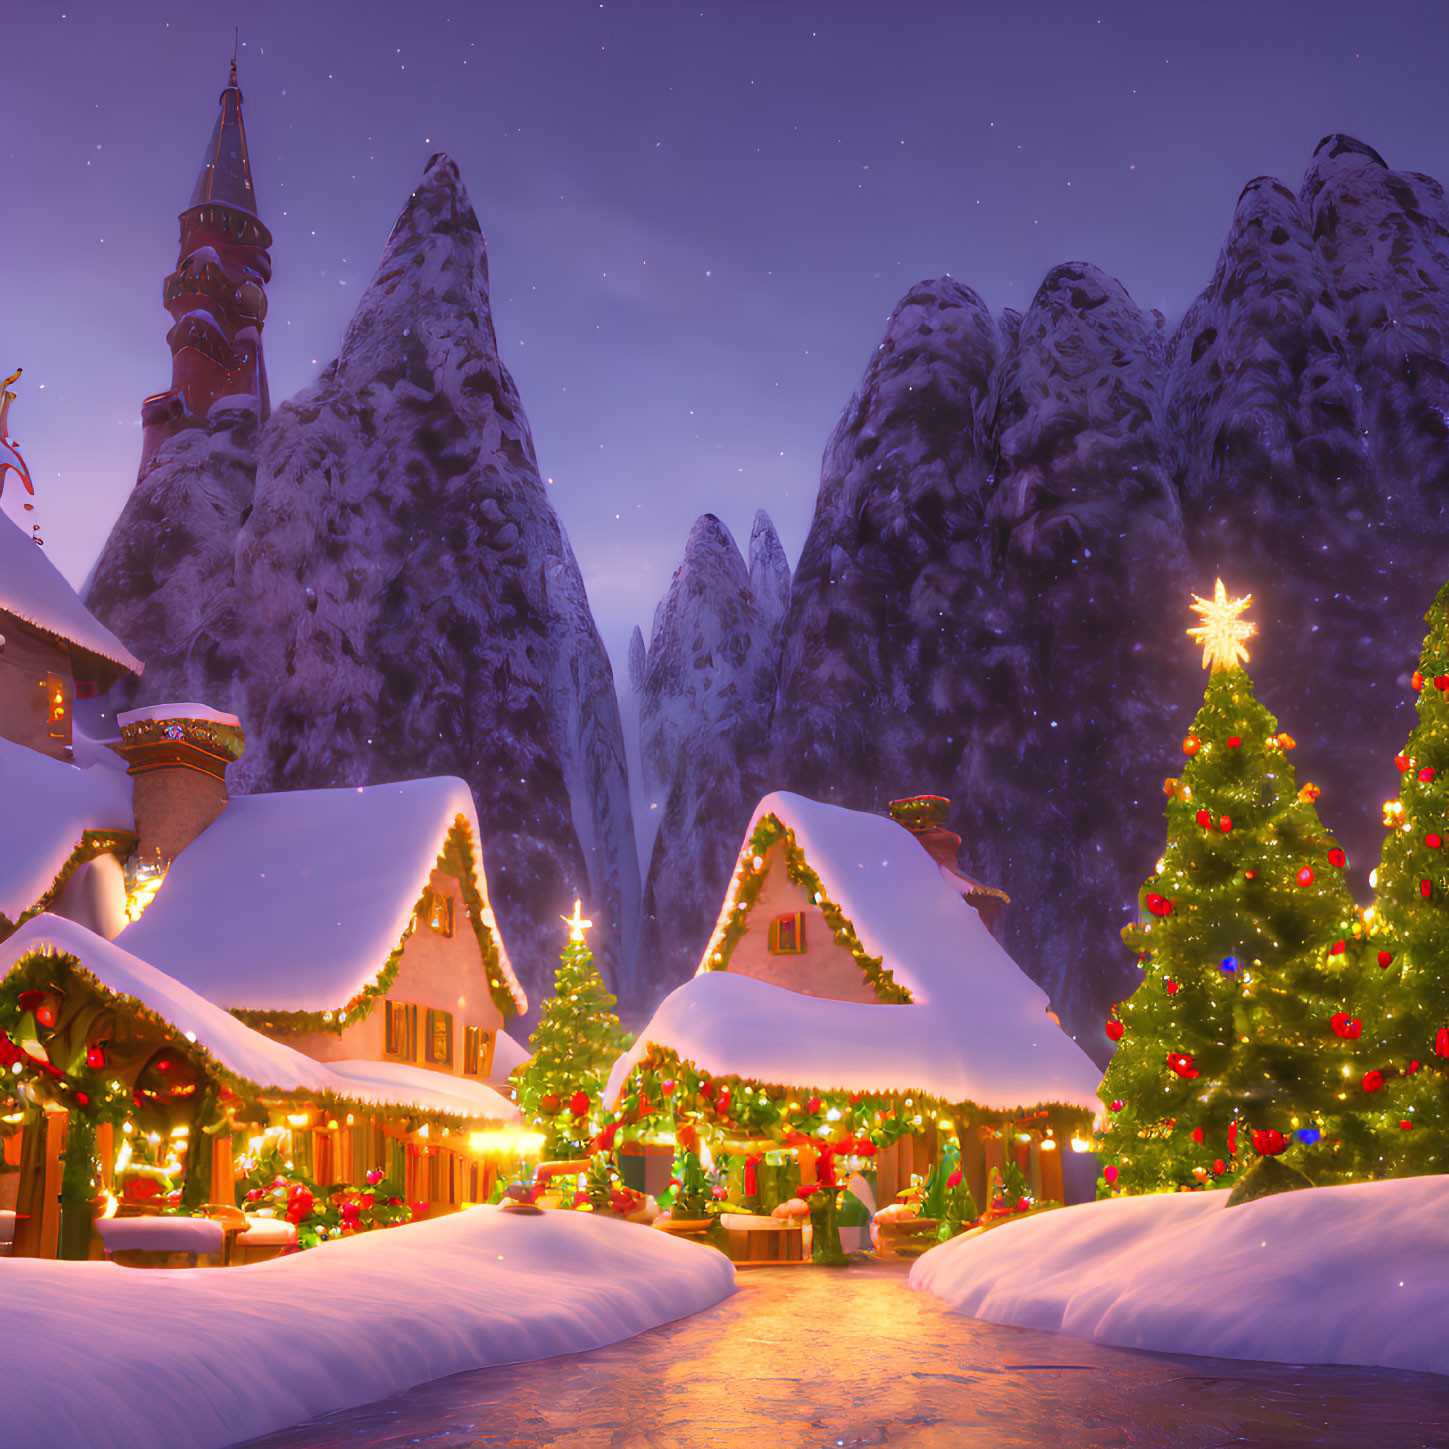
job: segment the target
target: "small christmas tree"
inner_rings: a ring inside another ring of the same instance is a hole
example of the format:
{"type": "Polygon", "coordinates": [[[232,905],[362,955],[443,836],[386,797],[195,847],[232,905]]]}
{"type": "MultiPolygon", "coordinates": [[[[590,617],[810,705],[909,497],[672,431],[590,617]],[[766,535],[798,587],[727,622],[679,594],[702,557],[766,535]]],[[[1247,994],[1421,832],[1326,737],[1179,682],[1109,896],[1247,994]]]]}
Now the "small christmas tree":
{"type": "Polygon", "coordinates": [[[617,1000],[605,987],[586,942],[585,932],[593,923],[581,917],[581,903],[576,901],[573,916],[563,918],[571,931],[556,974],[555,994],[544,1003],[538,1025],[530,1039],[531,1058],[514,1071],[520,1106],[526,1117],[545,1137],[544,1158],[565,1160],[587,1156],[592,1133],[590,1116],[598,1111],[600,1095],[610,1068],[629,1040],[612,1008],[617,1000]]]}
{"type": "Polygon", "coordinates": [[[1341,1058],[1354,1050],[1354,1039],[1330,1027],[1345,995],[1344,975],[1363,950],[1352,933],[1358,915],[1343,878],[1346,858],[1318,819],[1312,785],[1299,790],[1286,753],[1294,744],[1258,700],[1242,664],[1253,626],[1239,617],[1250,599],[1229,600],[1219,580],[1214,601],[1196,600],[1205,623],[1188,632],[1202,643],[1210,676],[1203,703],[1183,744],[1183,778],[1166,781],[1168,845],[1141,893],[1141,919],[1122,933],[1146,972],[1141,987],[1107,1024],[1107,1035],[1121,1043],[1099,1091],[1109,1110],[1102,1138],[1108,1188],[1138,1193],[1217,1184],[1237,1166],[1242,1134],[1260,1154],[1276,1155],[1293,1144],[1303,1165],[1328,1161],[1341,1144],[1341,1058]]]}
{"type": "Polygon", "coordinates": [[[1384,805],[1384,823],[1388,830],[1376,876],[1377,889],[1366,978],[1354,1008],[1362,1022],[1365,1072],[1347,1083],[1376,1173],[1384,1175],[1442,1172],[1449,1168],[1449,1112],[1444,1099],[1449,1068],[1449,821],[1449,587],[1443,587],[1425,618],[1428,628],[1413,685],[1417,692],[1417,724],[1395,762],[1402,780],[1398,796],[1384,805]]]}

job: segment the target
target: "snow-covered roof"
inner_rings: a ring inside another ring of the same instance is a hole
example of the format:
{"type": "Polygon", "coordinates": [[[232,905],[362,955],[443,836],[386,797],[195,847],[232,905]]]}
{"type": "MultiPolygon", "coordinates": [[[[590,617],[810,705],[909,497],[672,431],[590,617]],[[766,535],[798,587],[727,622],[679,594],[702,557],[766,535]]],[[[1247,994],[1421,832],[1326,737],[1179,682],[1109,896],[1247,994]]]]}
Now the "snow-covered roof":
{"type": "Polygon", "coordinates": [[[118,943],[227,1009],[328,1012],[342,1007],[376,979],[404,934],[452,826],[461,815],[471,833],[484,919],[498,942],[504,982],[523,1011],[527,1000],[509,963],[488,903],[476,814],[468,784],[450,776],[389,784],[233,797],[219,818],[172,862],[161,888],[143,916],[119,935],[118,943]]]}
{"type": "Polygon", "coordinates": [[[31,919],[0,945],[0,980],[4,979],[18,960],[40,950],[71,955],[105,990],[118,996],[134,998],[207,1053],[229,1072],[261,1089],[321,1095],[329,1093],[354,1101],[442,1112],[464,1119],[518,1120],[517,1108],[487,1087],[422,1071],[370,1063],[324,1064],[262,1034],[147,962],[72,921],[44,913],[31,919]],[[437,1081],[413,1081],[414,1075],[437,1081]]]}
{"type": "Polygon", "coordinates": [[[123,729],[134,724],[152,721],[187,720],[198,720],[240,728],[242,722],[237,716],[217,710],[204,704],[193,702],[173,702],[148,706],[118,713],[115,717],[116,724],[123,729]]]}
{"type": "Polygon", "coordinates": [[[761,818],[772,814],[792,832],[808,863],[851,923],[862,944],[911,993],[911,1004],[859,1004],[807,996],[736,973],[705,969],[717,946],[713,938],[696,976],[669,996],[611,1073],[606,1095],[612,1098],[650,1043],[667,1046],[709,1072],[798,1087],[872,1091],[919,1091],[952,1102],[969,1101],[992,1110],[1011,1110],[1054,1101],[1096,1109],[1100,1071],[1048,1013],[1048,997],[1015,963],[907,829],[888,819],[777,791],[761,800],[746,832],[742,857],[761,818]]]}
{"type": "Polygon", "coordinates": [[[0,737],[0,846],[0,914],[15,922],[22,912],[34,906],[52,885],[87,830],[134,830],[129,777],[108,768],[81,769],[0,737]]]}
{"type": "Polygon", "coordinates": [[[90,613],[69,583],[34,542],[28,538],[9,517],[0,512],[0,608],[43,631],[139,676],[145,666],[90,613]]]}

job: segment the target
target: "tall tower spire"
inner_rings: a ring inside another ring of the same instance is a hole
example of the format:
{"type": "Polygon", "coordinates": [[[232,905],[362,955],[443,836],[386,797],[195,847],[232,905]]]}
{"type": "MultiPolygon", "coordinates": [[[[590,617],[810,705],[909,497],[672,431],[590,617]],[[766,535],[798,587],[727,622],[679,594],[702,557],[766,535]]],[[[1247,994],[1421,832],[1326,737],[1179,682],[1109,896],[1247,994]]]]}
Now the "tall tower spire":
{"type": "Polygon", "coordinates": [[[219,97],[220,109],[188,207],[180,216],[179,265],[164,282],[163,301],[174,322],[166,337],[174,359],[170,391],[147,398],[143,404],[143,470],[163,441],[185,427],[201,424],[219,399],[249,399],[261,421],[269,414],[269,396],[260,338],[267,306],[265,287],[271,276],[270,234],[259,216],[242,112],[242,99],[233,58],[229,82],[219,97]]]}

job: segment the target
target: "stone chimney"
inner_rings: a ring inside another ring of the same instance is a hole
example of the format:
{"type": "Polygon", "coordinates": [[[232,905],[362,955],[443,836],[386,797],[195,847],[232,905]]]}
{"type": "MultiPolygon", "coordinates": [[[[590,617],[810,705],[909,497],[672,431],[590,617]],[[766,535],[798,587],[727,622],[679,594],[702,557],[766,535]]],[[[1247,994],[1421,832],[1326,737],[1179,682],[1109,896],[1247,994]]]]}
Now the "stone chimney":
{"type": "Polygon", "coordinates": [[[125,761],[133,782],[133,809],[138,840],[136,860],[141,866],[164,868],[221,815],[227,803],[226,769],[244,752],[244,737],[239,718],[196,703],[167,703],[117,714],[122,740],[112,746],[125,761]]]}
{"type": "Polygon", "coordinates": [[[974,880],[962,872],[957,864],[957,854],[962,842],[960,836],[944,827],[950,811],[950,799],[935,795],[922,795],[889,802],[890,817],[909,830],[936,863],[943,876],[979,914],[987,927],[994,935],[1002,910],[1010,901],[1005,892],[974,880]]]}

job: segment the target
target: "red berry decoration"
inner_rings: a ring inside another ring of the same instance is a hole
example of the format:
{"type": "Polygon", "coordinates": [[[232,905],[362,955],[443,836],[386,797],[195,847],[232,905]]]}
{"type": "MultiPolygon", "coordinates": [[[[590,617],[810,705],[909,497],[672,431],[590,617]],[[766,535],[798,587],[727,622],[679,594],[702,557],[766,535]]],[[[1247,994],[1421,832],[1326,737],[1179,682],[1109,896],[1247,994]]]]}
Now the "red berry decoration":
{"type": "Polygon", "coordinates": [[[1229,816],[1225,815],[1220,818],[1219,827],[1222,833],[1226,834],[1231,833],[1233,823],[1229,816]]]}
{"type": "Polygon", "coordinates": [[[1103,1170],[1103,1177],[1109,1186],[1114,1185],[1118,1177],[1118,1170],[1116,1166],[1108,1164],[1103,1170]]]}
{"type": "Polygon", "coordinates": [[[821,1099],[817,1096],[813,1096],[808,1099],[807,1106],[807,1110],[808,1114],[813,1115],[819,1113],[821,1106],[821,1099]]]}
{"type": "Polygon", "coordinates": [[[1426,900],[1431,898],[1433,890],[1432,882],[1428,879],[1421,879],[1420,884],[1420,893],[1422,898],[1426,900]]]}
{"type": "Polygon", "coordinates": [[[1119,1112],[1123,1110],[1124,1104],[1122,1100],[1115,1100],[1109,1104],[1109,1109],[1113,1112],[1119,1112]]]}
{"type": "Polygon", "coordinates": [[[1227,745],[1230,749],[1240,747],[1242,742],[1241,737],[1237,736],[1232,736],[1227,739],[1227,745]]]}
{"type": "Polygon", "coordinates": [[[1230,1123],[1227,1140],[1230,1154],[1235,1154],[1237,1141],[1238,1127],[1236,1121],[1230,1123]]]}
{"type": "Polygon", "coordinates": [[[1427,835],[1424,840],[1424,844],[1428,849],[1435,850],[1440,849],[1442,845],[1442,838],[1437,834],[1432,833],[1427,835]]]}
{"type": "Polygon", "coordinates": [[[1351,1040],[1356,1040],[1361,1036],[1362,1026],[1361,1020],[1350,1018],[1346,1012],[1340,1012],[1333,1015],[1330,1019],[1330,1024],[1333,1031],[1340,1038],[1351,1040]]]}
{"type": "Polygon", "coordinates": [[[1425,682],[1425,678],[1420,671],[1416,670],[1411,678],[1411,687],[1416,691],[1422,690],[1425,682]]]}
{"type": "Polygon", "coordinates": [[[1252,880],[1256,878],[1256,872],[1250,869],[1244,872],[1245,879],[1252,880]]]}
{"type": "Polygon", "coordinates": [[[1315,878],[1313,870],[1309,866],[1304,866],[1297,872],[1296,879],[1298,885],[1303,888],[1306,888],[1312,884],[1315,878]]]}
{"type": "Polygon", "coordinates": [[[589,1097],[584,1091],[578,1090],[570,1097],[570,1111],[576,1117],[581,1117],[587,1113],[589,1105],[589,1097]]]}
{"type": "Polygon", "coordinates": [[[1405,1072],[1405,1076],[1410,1076],[1416,1073],[1420,1068],[1421,1064],[1417,1061],[1411,1061],[1405,1072]]]}
{"type": "Polygon", "coordinates": [[[1168,1068],[1181,1078],[1190,1080],[1201,1075],[1194,1064],[1193,1055],[1178,1053],[1169,1053],[1167,1059],[1168,1068]]]}
{"type": "Polygon", "coordinates": [[[1436,1033],[1434,1048],[1436,1056],[1449,1057],[1449,1028],[1440,1027],[1436,1033]]]}
{"type": "Polygon", "coordinates": [[[1123,1022],[1116,1020],[1108,1020],[1105,1025],[1105,1032],[1109,1039],[1115,1042],[1122,1040],[1125,1028],[1123,1022]]]}
{"type": "Polygon", "coordinates": [[[1275,1156],[1281,1154],[1289,1144],[1289,1139],[1275,1129],[1265,1129],[1251,1131],[1251,1137],[1255,1150],[1264,1156],[1275,1156]]]}
{"type": "Polygon", "coordinates": [[[1179,983],[1173,980],[1169,979],[1164,982],[1166,991],[1170,995],[1175,995],[1180,988],[1179,983]]]}
{"type": "Polygon", "coordinates": [[[1208,811],[1204,809],[1199,809],[1196,814],[1196,820],[1198,825],[1204,829],[1210,829],[1212,824],[1211,817],[1208,811]]]}
{"type": "Polygon", "coordinates": [[[1222,1159],[1215,1159],[1213,1165],[1213,1172],[1217,1175],[1222,1175],[1226,1170],[1226,1165],[1222,1159]]]}
{"type": "Polygon", "coordinates": [[[1378,964],[1381,969],[1386,969],[1391,963],[1393,959],[1393,953],[1387,950],[1380,950],[1378,953],[1378,964]]]}
{"type": "Polygon", "coordinates": [[[1173,910],[1173,902],[1159,894],[1150,893],[1145,897],[1145,902],[1150,913],[1158,917],[1166,917],[1173,910]]]}
{"type": "Polygon", "coordinates": [[[1418,778],[1421,782],[1428,783],[1434,780],[1436,773],[1435,768],[1431,766],[1425,766],[1418,771],[1418,778]]]}
{"type": "Polygon", "coordinates": [[[87,1048],[85,1059],[87,1067],[95,1069],[104,1069],[107,1064],[104,1043],[97,1043],[87,1048]]]}
{"type": "Polygon", "coordinates": [[[1347,860],[1345,852],[1340,848],[1335,848],[1329,851],[1328,856],[1329,863],[1333,866],[1340,869],[1345,868],[1347,864],[1347,860]]]}
{"type": "Polygon", "coordinates": [[[1199,751],[1201,744],[1200,740],[1197,736],[1190,734],[1182,741],[1182,750],[1185,755],[1189,757],[1195,756],[1199,751]]]}
{"type": "Polygon", "coordinates": [[[550,1092],[543,1095],[540,1099],[540,1109],[546,1112],[555,1112],[559,1109],[560,1099],[557,1093],[550,1092]]]}
{"type": "Polygon", "coordinates": [[[1442,691],[1449,690],[1449,675],[1440,675],[1435,677],[1434,682],[1436,689],[1442,691]]]}
{"type": "Polygon", "coordinates": [[[1330,955],[1336,955],[1343,954],[1346,949],[1346,942],[1343,940],[1339,940],[1332,945],[1330,949],[1330,955]]]}
{"type": "Polygon", "coordinates": [[[1361,1085],[1364,1091],[1369,1094],[1376,1092],[1382,1088],[1384,1081],[1382,1072],[1376,1069],[1368,1072],[1363,1076],[1361,1085]]]}
{"type": "Polygon", "coordinates": [[[1398,1125],[1401,1130],[1411,1130],[1414,1124],[1409,1120],[1400,1120],[1398,1125]]]}
{"type": "Polygon", "coordinates": [[[1192,1140],[1200,1145],[1204,1142],[1204,1137],[1203,1130],[1200,1126],[1192,1130],[1192,1140]]]}
{"type": "Polygon", "coordinates": [[[1394,762],[1397,768],[1402,772],[1407,772],[1410,768],[1412,763],[1409,757],[1403,754],[1399,754],[1394,757],[1394,762]]]}

